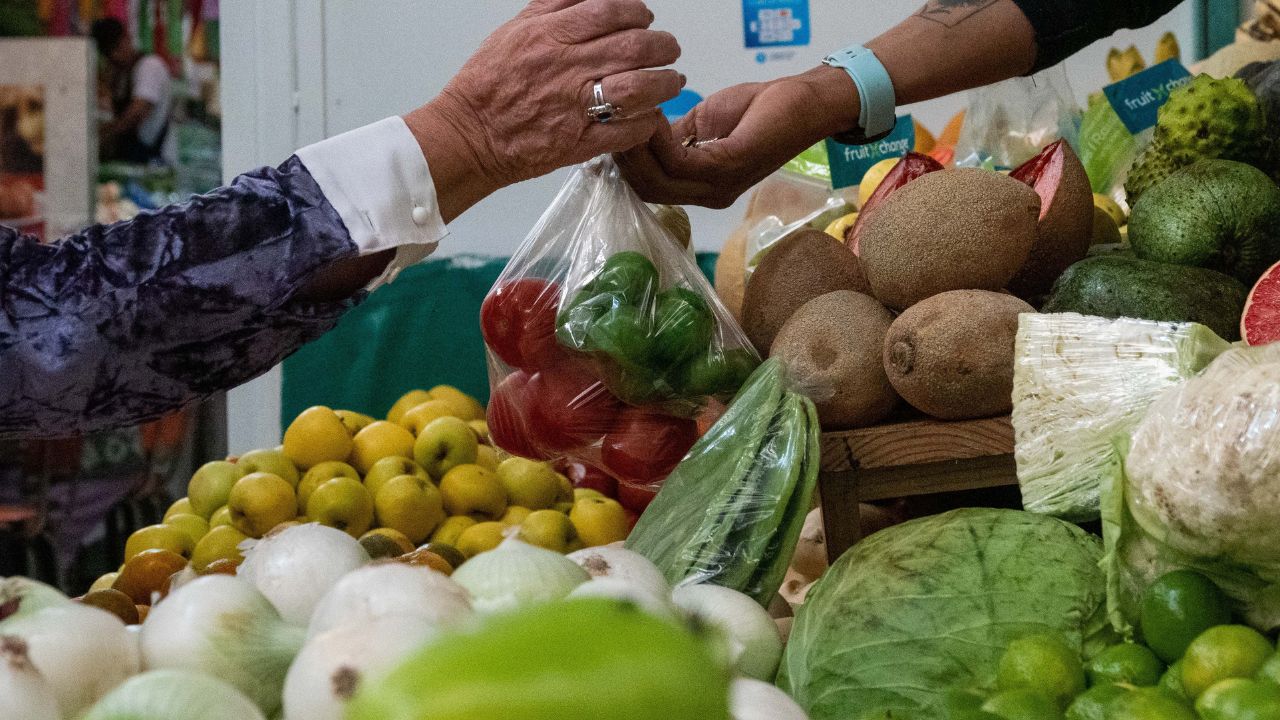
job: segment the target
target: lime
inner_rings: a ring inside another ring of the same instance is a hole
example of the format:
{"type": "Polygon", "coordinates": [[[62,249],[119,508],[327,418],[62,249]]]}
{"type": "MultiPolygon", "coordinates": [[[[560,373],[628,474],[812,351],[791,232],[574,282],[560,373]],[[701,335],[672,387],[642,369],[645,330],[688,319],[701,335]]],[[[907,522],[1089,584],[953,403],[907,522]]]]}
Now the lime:
{"type": "Polygon", "coordinates": [[[664,363],[679,363],[700,354],[705,354],[715,332],[715,318],[704,299],[696,293],[685,288],[672,288],[659,294],[657,298],[654,341],[657,360],[664,363]]]}
{"type": "Polygon", "coordinates": [[[1269,683],[1246,679],[1234,678],[1218,682],[1205,691],[1196,702],[1195,708],[1203,720],[1280,720],[1280,687],[1269,683]]]}
{"type": "Polygon", "coordinates": [[[629,303],[635,305],[645,305],[657,295],[659,282],[658,271],[650,259],[641,253],[633,251],[625,251],[614,254],[610,257],[588,287],[598,293],[618,292],[629,303]]]}
{"type": "Polygon", "coordinates": [[[1194,639],[1188,648],[1183,659],[1182,680],[1188,696],[1195,698],[1217,682],[1231,678],[1253,678],[1276,651],[1265,637],[1251,628],[1239,625],[1224,625],[1211,628],[1194,639]]]}
{"type": "Polygon", "coordinates": [[[1067,709],[1065,716],[1066,720],[1105,720],[1108,707],[1120,697],[1131,691],[1127,688],[1113,684],[1100,684],[1091,688],[1074,700],[1067,709]]]}
{"type": "Polygon", "coordinates": [[[991,697],[982,706],[981,710],[1006,720],[1062,720],[1063,716],[1056,698],[1042,692],[1027,687],[1003,691],[991,697]]]}
{"type": "Polygon", "coordinates": [[[1166,663],[1174,662],[1183,655],[1193,639],[1211,627],[1228,624],[1231,620],[1228,601],[1220,589],[1205,576],[1191,570],[1179,570],[1164,575],[1149,586],[1142,599],[1140,614],[1141,631],[1148,646],[1166,663]]]}
{"type": "Polygon", "coordinates": [[[1154,688],[1138,688],[1115,699],[1108,708],[1106,720],[1196,720],[1196,715],[1189,707],[1173,699],[1161,691],[1154,688]]]}
{"type": "Polygon", "coordinates": [[[1272,655],[1263,665],[1259,670],[1255,679],[1257,679],[1280,685],[1280,653],[1272,655]]]}
{"type": "Polygon", "coordinates": [[[1014,640],[1007,648],[999,663],[997,677],[997,684],[1000,690],[1029,689],[1038,691],[1050,697],[1063,707],[1086,688],[1085,676],[1079,655],[1058,635],[1034,635],[1014,640]]]}
{"type": "Polygon", "coordinates": [[[1140,687],[1156,685],[1165,669],[1164,665],[1151,650],[1144,646],[1132,643],[1126,643],[1107,648],[1092,660],[1086,669],[1090,685],[1122,683],[1140,687]]]}
{"type": "Polygon", "coordinates": [[[1168,667],[1158,683],[1158,688],[1178,701],[1190,704],[1193,700],[1187,693],[1182,681],[1182,673],[1183,661],[1179,660],[1168,667]]]}
{"type": "Polygon", "coordinates": [[[647,367],[653,359],[652,332],[651,318],[641,310],[631,305],[625,305],[611,309],[598,318],[592,326],[587,337],[587,343],[594,349],[605,353],[621,364],[632,366],[647,367]]]}

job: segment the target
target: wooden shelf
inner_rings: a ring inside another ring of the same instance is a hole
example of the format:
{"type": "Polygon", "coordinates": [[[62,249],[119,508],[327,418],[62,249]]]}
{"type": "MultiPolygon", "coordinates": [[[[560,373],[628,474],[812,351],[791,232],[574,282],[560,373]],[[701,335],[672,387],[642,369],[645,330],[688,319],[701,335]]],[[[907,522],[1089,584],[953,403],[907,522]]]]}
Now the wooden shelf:
{"type": "Polygon", "coordinates": [[[839,472],[857,469],[869,469],[931,463],[1013,453],[1014,435],[1010,418],[1005,416],[979,420],[948,422],[933,420],[920,420],[825,434],[822,439],[822,467],[824,471],[839,472]]]}

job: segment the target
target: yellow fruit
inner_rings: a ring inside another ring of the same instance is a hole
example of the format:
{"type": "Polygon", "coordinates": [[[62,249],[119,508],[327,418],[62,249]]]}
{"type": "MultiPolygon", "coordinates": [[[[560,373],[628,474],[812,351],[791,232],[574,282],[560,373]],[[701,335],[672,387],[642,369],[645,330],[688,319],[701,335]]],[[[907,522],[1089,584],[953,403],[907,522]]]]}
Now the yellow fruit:
{"type": "Polygon", "coordinates": [[[210,528],[221,526],[231,526],[230,511],[226,505],[220,507],[211,515],[209,520],[210,528]]]}
{"type": "Polygon", "coordinates": [[[1181,59],[1181,51],[1179,43],[1176,36],[1171,32],[1167,32],[1160,38],[1155,51],[1154,64],[1159,64],[1170,60],[1181,59]]]}
{"type": "Polygon", "coordinates": [[[191,541],[193,547],[210,529],[208,521],[197,515],[189,513],[177,513],[166,518],[163,524],[177,528],[185,534],[191,541]]]}
{"type": "Polygon", "coordinates": [[[473,525],[461,532],[457,539],[456,547],[465,557],[469,559],[479,554],[496,548],[503,540],[506,526],[499,522],[484,522],[473,525]]]}
{"type": "Polygon", "coordinates": [[[486,420],[474,420],[467,423],[477,436],[480,442],[488,444],[491,440],[488,425],[486,420]]]}
{"type": "Polygon", "coordinates": [[[567,477],[560,473],[556,473],[557,480],[559,485],[557,497],[557,502],[572,502],[575,498],[575,489],[571,481],[567,477]]]}
{"type": "Polygon", "coordinates": [[[413,542],[401,532],[390,528],[376,528],[367,532],[360,538],[360,542],[364,544],[373,538],[378,537],[384,538],[395,544],[399,551],[398,555],[413,552],[416,548],[413,542]]]}
{"type": "Polygon", "coordinates": [[[919,153],[926,154],[933,152],[937,145],[937,140],[929,130],[916,118],[914,125],[916,138],[914,151],[919,153]]]}
{"type": "Polygon", "coordinates": [[[305,515],[306,504],[312,492],[322,483],[336,477],[348,477],[357,481],[361,480],[360,474],[350,464],[339,461],[325,461],[310,468],[303,476],[297,487],[298,515],[305,515]]]}
{"type": "Polygon", "coordinates": [[[412,457],[434,478],[443,478],[448,471],[458,466],[476,463],[479,443],[474,433],[465,421],[452,417],[442,417],[434,420],[422,429],[412,447],[412,457]]]}
{"type": "Polygon", "coordinates": [[[539,510],[531,513],[521,524],[518,538],[526,543],[561,553],[567,553],[577,534],[575,527],[568,516],[554,510],[539,510]]]}
{"type": "Polygon", "coordinates": [[[375,517],[379,526],[399,531],[415,545],[426,541],[432,533],[445,519],[442,497],[440,491],[431,483],[410,475],[403,475],[386,481],[375,497],[375,517]]]}
{"type": "Polygon", "coordinates": [[[552,509],[567,516],[572,510],[574,503],[569,501],[557,502],[552,509]]]}
{"type": "Polygon", "coordinates": [[[255,450],[245,454],[237,460],[236,465],[247,474],[258,472],[273,474],[284,480],[292,487],[296,487],[300,480],[300,474],[291,460],[286,456],[281,448],[255,450]]]}
{"type": "Polygon", "coordinates": [[[467,412],[466,407],[459,407],[456,403],[445,400],[430,400],[413,408],[404,414],[398,424],[410,431],[416,436],[429,424],[436,419],[448,417],[461,419],[458,414],[467,412]]]}
{"type": "Polygon", "coordinates": [[[248,474],[236,483],[231,492],[227,506],[229,510],[231,525],[249,537],[259,538],[280,523],[293,519],[296,515],[297,508],[295,491],[288,482],[276,475],[262,472],[248,474]]]}
{"type": "Polygon", "coordinates": [[[601,546],[625,540],[629,533],[629,524],[625,509],[616,501],[606,498],[592,498],[588,497],[575,502],[569,517],[579,536],[587,547],[601,546]]]}
{"type": "Polygon", "coordinates": [[[219,560],[242,561],[243,557],[238,547],[248,537],[231,526],[219,526],[211,530],[196,546],[191,558],[192,567],[198,573],[204,573],[211,564],[219,560]]]}
{"type": "Polygon", "coordinates": [[[295,418],[284,432],[283,441],[284,454],[299,468],[305,470],[327,461],[343,461],[351,454],[353,436],[341,419],[332,409],[322,406],[315,406],[305,410],[295,418]]]}
{"type": "Polygon", "coordinates": [[[464,412],[456,416],[464,420],[473,421],[483,421],[486,415],[484,406],[471,396],[452,386],[446,385],[439,385],[432,388],[428,391],[432,399],[452,401],[464,412]]]}
{"type": "Polygon", "coordinates": [[[375,534],[371,531],[361,536],[358,541],[359,545],[363,548],[372,561],[383,560],[399,558],[405,554],[404,545],[397,540],[382,534],[375,534]]]}
{"type": "Polygon", "coordinates": [[[188,484],[188,500],[194,512],[202,517],[209,518],[216,509],[225,505],[231,489],[237,481],[245,475],[248,471],[233,463],[222,461],[214,461],[202,465],[193,475],[188,484]]]}
{"type": "Polygon", "coordinates": [[[1101,208],[1094,207],[1094,218],[1092,244],[1096,245],[1103,244],[1116,244],[1121,243],[1122,239],[1119,229],[1109,214],[1101,208]]]}
{"type": "Polygon", "coordinates": [[[172,504],[166,511],[163,517],[163,521],[167,522],[172,515],[181,514],[198,514],[191,505],[190,501],[188,497],[183,497],[172,504]]]}
{"type": "Polygon", "coordinates": [[[856,222],[859,214],[854,212],[837,219],[830,224],[825,230],[826,233],[841,242],[845,242],[847,233],[853,226],[856,222]]]}
{"type": "Polygon", "coordinates": [[[497,469],[496,474],[506,494],[507,501],[511,504],[538,510],[550,508],[557,501],[561,488],[558,475],[548,464],[518,457],[512,457],[503,461],[497,469]]]}
{"type": "Polygon", "coordinates": [[[483,520],[495,520],[503,515],[507,506],[506,493],[497,475],[476,465],[460,465],[444,475],[440,485],[445,509],[450,516],[463,515],[473,516],[483,520]]]}
{"type": "Polygon", "coordinates": [[[111,572],[103,575],[94,582],[87,592],[95,592],[101,590],[111,589],[119,575],[119,572],[111,572]]]}
{"type": "Polygon", "coordinates": [[[497,451],[491,446],[481,444],[477,449],[477,454],[475,464],[491,471],[496,471],[500,461],[497,451]]]}
{"type": "Polygon", "coordinates": [[[533,512],[529,508],[517,506],[509,506],[499,521],[507,525],[519,525],[533,512]]]}
{"type": "Polygon", "coordinates": [[[1109,196],[1095,193],[1093,197],[1095,208],[1102,210],[1113,220],[1117,227],[1121,227],[1127,224],[1127,217],[1125,212],[1117,202],[1109,196]]]}
{"type": "Polygon", "coordinates": [[[394,456],[381,459],[365,474],[364,485],[375,498],[384,483],[393,478],[403,475],[411,475],[418,478],[424,482],[433,482],[433,478],[414,461],[404,457],[394,456]]]}
{"type": "Polygon", "coordinates": [[[347,410],[335,410],[335,412],[353,437],[362,429],[375,422],[375,418],[369,416],[361,413],[347,410]]]}
{"type": "Polygon", "coordinates": [[[414,389],[401,396],[392,406],[387,415],[387,421],[398,424],[403,415],[414,407],[432,399],[431,395],[427,391],[419,389],[414,389]]]}
{"type": "Polygon", "coordinates": [[[431,537],[431,544],[442,544],[456,547],[457,541],[462,532],[479,523],[474,519],[467,516],[454,516],[446,519],[435,531],[431,537]]]}
{"type": "Polygon", "coordinates": [[[399,457],[412,458],[414,453],[414,436],[409,431],[394,423],[378,420],[362,430],[353,439],[354,446],[350,459],[352,465],[362,474],[367,473],[377,461],[387,457],[399,457]]]}
{"type": "Polygon", "coordinates": [[[173,526],[160,524],[148,526],[140,529],[131,534],[126,543],[124,558],[126,563],[132,558],[147,550],[158,549],[167,550],[182,556],[189,558],[194,547],[195,543],[183,530],[173,526]]]}
{"type": "Polygon", "coordinates": [[[859,208],[864,207],[871,196],[891,170],[895,167],[899,160],[898,158],[890,158],[881,161],[871,167],[864,175],[859,186],[859,208]]]}
{"type": "Polygon", "coordinates": [[[344,531],[353,537],[358,538],[370,529],[374,518],[374,499],[362,483],[349,477],[337,477],[320,484],[311,494],[307,503],[307,518],[311,521],[344,531]]]}
{"type": "Polygon", "coordinates": [[[575,488],[573,500],[576,501],[585,498],[599,498],[603,499],[608,497],[596,490],[589,488],[575,488]]]}

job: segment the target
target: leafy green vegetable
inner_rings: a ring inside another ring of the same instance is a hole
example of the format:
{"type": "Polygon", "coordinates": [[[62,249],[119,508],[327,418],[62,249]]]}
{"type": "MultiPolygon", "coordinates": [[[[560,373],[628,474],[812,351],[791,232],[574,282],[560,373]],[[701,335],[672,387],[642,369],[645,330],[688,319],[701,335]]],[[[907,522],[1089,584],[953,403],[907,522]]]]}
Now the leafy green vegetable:
{"type": "Polygon", "coordinates": [[[924,717],[939,717],[954,689],[994,690],[998,662],[1012,639],[1053,631],[1089,657],[1114,638],[1106,624],[1100,542],[1077,527],[1050,517],[1010,510],[964,509],[899,525],[870,536],[843,555],[809,593],[797,615],[777,683],[804,707],[813,720],[833,720],[919,710],[924,717]]]}

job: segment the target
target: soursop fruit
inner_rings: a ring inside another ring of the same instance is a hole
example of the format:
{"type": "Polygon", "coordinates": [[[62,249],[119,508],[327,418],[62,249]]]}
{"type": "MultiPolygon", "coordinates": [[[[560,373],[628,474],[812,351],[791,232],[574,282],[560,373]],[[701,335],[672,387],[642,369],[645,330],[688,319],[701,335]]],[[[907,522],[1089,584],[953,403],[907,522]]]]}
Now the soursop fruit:
{"type": "Polygon", "coordinates": [[[1125,185],[1130,206],[1134,204],[1143,193],[1179,169],[1204,159],[1226,159],[1244,162],[1267,169],[1269,142],[1266,136],[1266,118],[1258,98],[1245,82],[1236,78],[1216,79],[1206,75],[1199,75],[1173,93],[1159,112],[1153,142],[1140,156],[1131,170],[1125,185]]]}

